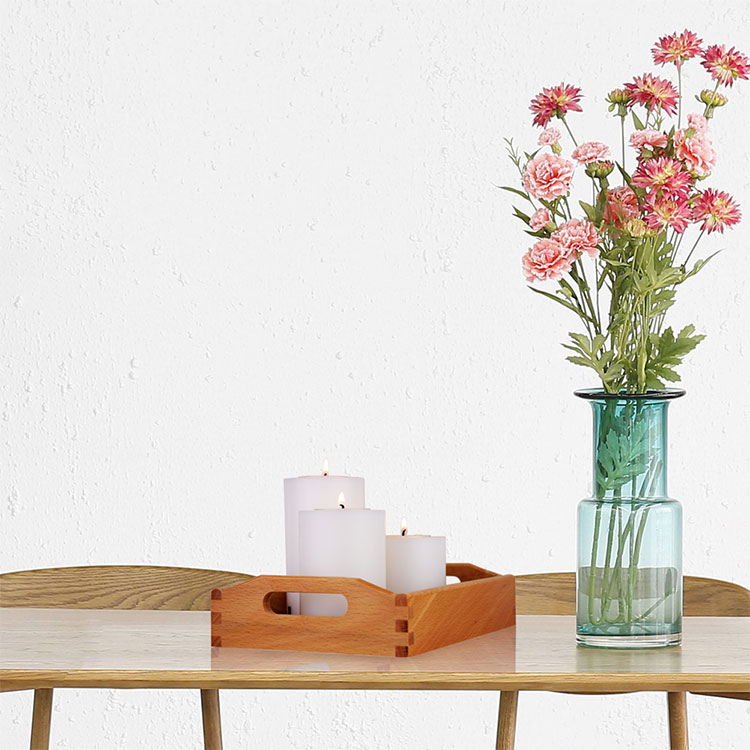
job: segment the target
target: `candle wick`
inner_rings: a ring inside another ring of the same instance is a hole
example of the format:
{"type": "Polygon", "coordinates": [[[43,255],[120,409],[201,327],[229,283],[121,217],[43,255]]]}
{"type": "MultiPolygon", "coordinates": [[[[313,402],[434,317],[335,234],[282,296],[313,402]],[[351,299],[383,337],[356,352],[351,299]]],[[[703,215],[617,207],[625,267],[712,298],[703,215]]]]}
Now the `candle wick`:
{"type": "Polygon", "coordinates": [[[401,530],[401,535],[404,536],[406,535],[407,529],[405,529],[405,528],[401,530]]]}
{"type": "Polygon", "coordinates": [[[345,505],[341,503],[340,502],[339,506],[341,509],[345,509],[345,505]]]}

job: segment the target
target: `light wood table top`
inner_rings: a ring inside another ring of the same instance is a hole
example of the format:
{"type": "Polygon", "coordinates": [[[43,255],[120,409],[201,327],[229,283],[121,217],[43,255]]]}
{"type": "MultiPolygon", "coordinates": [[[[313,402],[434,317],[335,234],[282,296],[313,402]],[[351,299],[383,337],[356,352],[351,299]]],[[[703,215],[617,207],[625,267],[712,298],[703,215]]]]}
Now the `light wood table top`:
{"type": "Polygon", "coordinates": [[[736,692],[750,690],[750,618],[689,617],[684,620],[683,646],[653,650],[621,651],[577,648],[574,637],[575,619],[569,616],[519,616],[517,626],[413,657],[403,658],[210,647],[209,612],[80,610],[0,608],[0,690],[48,687],[168,688],[395,689],[554,690],[569,692],[600,692],[652,690],[736,692]]]}

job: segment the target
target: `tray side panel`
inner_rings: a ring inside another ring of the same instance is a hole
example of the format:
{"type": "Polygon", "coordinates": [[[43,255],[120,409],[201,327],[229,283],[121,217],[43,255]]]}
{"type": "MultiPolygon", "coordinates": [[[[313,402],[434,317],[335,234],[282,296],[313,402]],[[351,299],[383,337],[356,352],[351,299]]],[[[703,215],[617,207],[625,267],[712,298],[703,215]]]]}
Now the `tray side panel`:
{"type": "Polygon", "coordinates": [[[476,579],[459,584],[407,594],[409,646],[401,655],[411,656],[511,626],[515,624],[515,578],[511,574],[476,579]]]}
{"type": "Polygon", "coordinates": [[[252,580],[230,588],[213,590],[211,602],[211,633],[213,646],[227,647],[346,653],[394,656],[398,647],[408,646],[409,634],[398,626],[406,617],[406,606],[396,607],[394,593],[357,579],[309,577],[260,576],[252,580]],[[279,614],[272,611],[269,594],[285,591],[312,593],[336,593],[345,595],[349,604],[347,614],[338,617],[279,614]]]}

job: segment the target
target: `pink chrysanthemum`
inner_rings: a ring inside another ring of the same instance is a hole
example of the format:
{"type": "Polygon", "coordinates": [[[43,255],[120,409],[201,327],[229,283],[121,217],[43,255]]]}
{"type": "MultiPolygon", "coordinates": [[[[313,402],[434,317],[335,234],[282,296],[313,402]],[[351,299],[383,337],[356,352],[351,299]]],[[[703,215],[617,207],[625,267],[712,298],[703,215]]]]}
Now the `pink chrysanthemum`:
{"type": "Polygon", "coordinates": [[[539,154],[527,163],[523,176],[523,185],[530,194],[536,198],[550,200],[568,194],[575,166],[572,162],[554,154],[539,154]]]}
{"type": "Polygon", "coordinates": [[[636,195],[630,187],[625,186],[608,189],[607,193],[604,219],[607,223],[612,224],[621,229],[629,220],[637,218],[639,214],[638,200],[636,195]]]}
{"type": "Polygon", "coordinates": [[[682,163],[669,157],[660,157],[642,162],[633,175],[632,182],[635,186],[649,189],[661,195],[672,197],[687,197],[694,178],[683,167],[682,163]]]}
{"type": "Polygon", "coordinates": [[[715,231],[723,232],[725,227],[730,227],[739,222],[741,218],[741,212],[737,203],[726,192],[709,189],[701,193],[694,207],[694,218],[696,222],[703,221],[702,230],[711,233],[715,231]]]}
{"type": "Polygon", "coordinates": [[[599,254],[598,244],[600,240],[599,236],[593,223],[587,220],[571,219],[560,226],[552,235],[552,239],[558,241],[575,258],[579,257],[584,251],[592,258],[596,258],[599,254]]]}
{"type": "Polygon", "coordinates": [[[691,31],[685,30],[680,34],[674,33],[660,38],[652,50],[654,62],[659,65],[664,65],[668,63],[674,63],[679,69],[683,63],[701,53],[701,40],[691,31]]]}
{"type": "Polygon", "coordinates": [[[717,155],[712,143],[709,138],[707,127],[702,131],[696,131],[692,137],[688,137],[686,129],[681,129],[674,132],[674,152],[676,158],[682,160],[687,170],[697,177],[705,177],[709,175],[715,166],[717,155]]]}
{"type": "Polygon", "coordinates": [[[582,164],[587,164],[594,161],[602,161],[607,160],[610,154],[610,148],[601,142],[587,142],[576,147],[572,154],[572,158],[582,164]]]}
{"type": "Polygon", "coordinates": [[[551,216],[549,211],[545,208],[540,208],[531,215],[529,222],[530,228],[534,231],[538,231],[551,222],[551,216]]]}
{"type": "Polygon", "coordinates": [[[630,145],[640,151],[646,148],[653,150],[657,148],[665,148],[667,145],[667,134],[653,129],[643,129],[645,130],[635,131],[630,137],[630,145]]]}
{"type": "Polygon", "coordinates": [[[559,142],[562,136],[561,131],[554,127],[547,127],[540,135],[538,141],[538,145],[543,146],[551,146],[554,144],[559,142]]]}
{"type": "Polygon", "coordinates": [[[714,80],[723,85],[731,87],[736,79],[747,79],[750,72],[750,59],[733,47],[727,50],[725,45],[710,45],[702,54],[703,58],[702,65],[711,75],[714,80]]]}
{"type": "Polygon", "coordinates": [[[554,239],[545,239],[538,240],[527,252],[522,258],[522,266],[525,277],[529,282],[551,280],[557,280],[570,271],[576,257],[554,239]]]}
{"type": "Polygon", "coordinates": [[[625,88],[630,97],[627,105],[639,104],[644,106],[651,111],[659,109],[670,115],[674,114],[677,110],[678,94],[672,83],[649,73],[645,73],[641,76],[636,76],[633,82],[625,84],[625,88]]]}
{"type": "Polygon", "coordinates": [[[655,190],[647,196],[645,203],[645,220],[648,227],[652,229],[663,229],[670,227],[680,234],[684,232],[693,217],[690,207],[685,197],[676,197],[658,196],[655,190]]]}
{"type": "Polygon", "coordinates": [[[545,128],[553,117],[562,118],[569,111],[583,111],[579,103],[581,97],[580,88],[565,84],[543,89],[531,102],[530,109],[535,115],[533,124],[545,128]]]}

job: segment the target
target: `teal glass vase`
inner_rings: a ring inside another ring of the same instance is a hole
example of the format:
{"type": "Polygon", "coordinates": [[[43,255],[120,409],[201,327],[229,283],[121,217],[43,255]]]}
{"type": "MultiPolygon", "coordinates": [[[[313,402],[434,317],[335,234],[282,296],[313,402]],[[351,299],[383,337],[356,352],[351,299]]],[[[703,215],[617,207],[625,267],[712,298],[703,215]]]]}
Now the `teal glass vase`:
{"type": "Polygon", "coordinates": [[[593,496],[579,503],[577,525],[578,560],[577,565],[577,642],[583,646],[618,648],[662,647],[680,644],[682,628],[682,508],[667,492],[667,411],[671,400],[685,394],[681,389],[668,389],[639,395],[608,394],[601,390],[576,390],[575,395],[588,400],[593,408],[593,496]]]}

